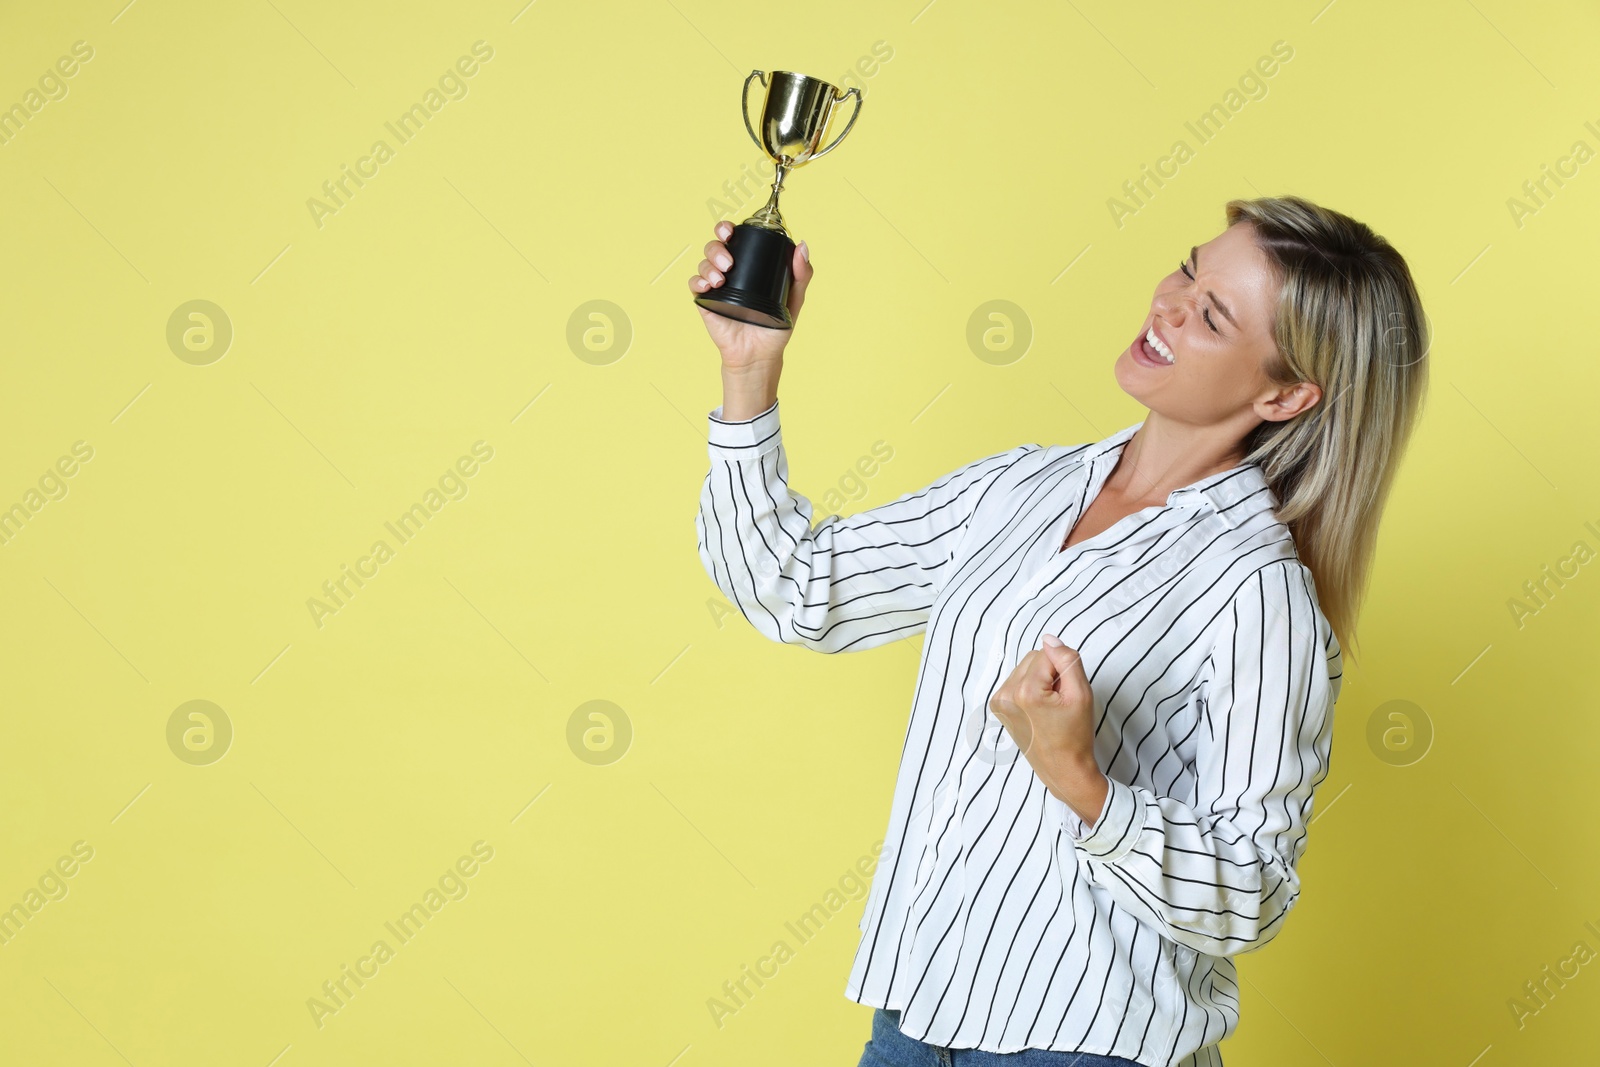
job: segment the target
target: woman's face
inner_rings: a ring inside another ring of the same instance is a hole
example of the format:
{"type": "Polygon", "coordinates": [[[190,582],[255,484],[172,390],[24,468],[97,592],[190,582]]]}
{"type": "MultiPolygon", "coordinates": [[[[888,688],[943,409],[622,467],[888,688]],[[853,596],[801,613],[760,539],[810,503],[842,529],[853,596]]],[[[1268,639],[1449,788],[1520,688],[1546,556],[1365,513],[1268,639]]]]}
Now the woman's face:
{"type": "Polygon", "coordinates": [[[1207,427],[1244,416],[1259,400],[1278,391],[1263,372],[1267,361],[1277,354],[1272,334],[1279,292],[1264,253],[1256,246],[1250,223],[1237,223],[1192,251],[1180,252],[1183,263],[1158,283],[1149,312],[1132,343],[1119,357],[1114,368],[1119,387],[1146,407],[1179,423],[1207,427]],[[1145,336],[1152,329],[1174,358],[1169,364],[1154,351],[1145,336]]]}

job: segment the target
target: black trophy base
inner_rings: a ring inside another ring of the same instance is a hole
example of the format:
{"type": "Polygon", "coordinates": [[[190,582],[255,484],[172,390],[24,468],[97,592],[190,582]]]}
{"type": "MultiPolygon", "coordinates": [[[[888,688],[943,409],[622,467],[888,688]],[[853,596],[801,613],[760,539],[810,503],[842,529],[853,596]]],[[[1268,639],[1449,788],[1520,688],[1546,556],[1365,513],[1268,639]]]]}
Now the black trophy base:
{"type": "Polygon", "coordinates": [[[796,244],[781,232],[747,224],[737,224],[725,244],[733,261],[721,286],[694,297],[696,305],[723,316],[769,328],[783,330],[792,329],[793,321],[787,303],[792,281],[792,258],[796,244]]]}

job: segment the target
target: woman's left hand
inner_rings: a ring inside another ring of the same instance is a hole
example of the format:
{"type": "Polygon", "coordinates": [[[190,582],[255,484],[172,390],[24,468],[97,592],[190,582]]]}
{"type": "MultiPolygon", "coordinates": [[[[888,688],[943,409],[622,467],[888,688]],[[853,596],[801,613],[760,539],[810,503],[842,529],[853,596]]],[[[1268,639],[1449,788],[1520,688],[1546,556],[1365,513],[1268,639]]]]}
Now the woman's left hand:
{"type": "Polygon", "coordinates": [[[1077,651],[1047,633],[1041,649],[1028,652],[991,698],[988,704],[1046,787],[1091,825],[1098,819],[1108,784],[1093,755],[1095,697],[1077,651]]]}

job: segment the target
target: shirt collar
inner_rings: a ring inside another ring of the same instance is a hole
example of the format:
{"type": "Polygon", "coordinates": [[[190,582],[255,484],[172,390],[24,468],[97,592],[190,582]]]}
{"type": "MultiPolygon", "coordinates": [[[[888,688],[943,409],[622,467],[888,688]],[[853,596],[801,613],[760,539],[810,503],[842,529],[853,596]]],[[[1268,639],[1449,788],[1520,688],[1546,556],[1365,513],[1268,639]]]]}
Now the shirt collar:
{"type": "MultiPolygon", "coordinates": [[[[1208,476],[1196,482],[1172,491],[1167,502],[1169,506],[1209,506],[1233,528],[1261,510],[1276,509],[1279,502],[1258,463],[1247,463],[1208,476]]],[[[1113,466],[1126,443],[1144,423],[1140,420],[1085,448],[1080,455],[1086,467],[1098,462],[1113,466]]]]}

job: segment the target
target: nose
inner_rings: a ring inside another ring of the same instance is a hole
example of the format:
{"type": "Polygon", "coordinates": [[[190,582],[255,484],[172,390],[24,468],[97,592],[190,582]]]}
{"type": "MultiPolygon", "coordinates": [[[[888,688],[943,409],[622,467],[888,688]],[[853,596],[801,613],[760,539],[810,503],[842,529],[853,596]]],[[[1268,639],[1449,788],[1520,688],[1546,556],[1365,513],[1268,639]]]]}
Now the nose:
{"type": "Polygon", "coordinates": [[[1186,286],[1158,294],[1155,304],[1155,311],[1163,319],[1176,328],[1181,326],[1192,311],[1195,299],[1186,286]]]}
{"type": "Polygon", "coordinates": [[[1165,324],[1173,328],[1181,327],[1184,317],[1183,302],[1172,294],[1164,294],[1156,300],[1154,309],[1155,317],[1165,324]]]}

